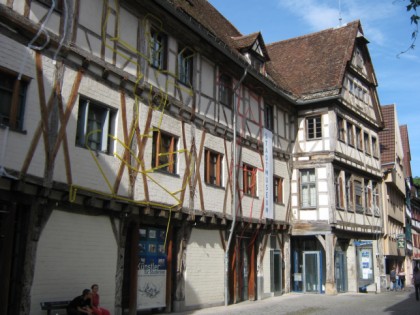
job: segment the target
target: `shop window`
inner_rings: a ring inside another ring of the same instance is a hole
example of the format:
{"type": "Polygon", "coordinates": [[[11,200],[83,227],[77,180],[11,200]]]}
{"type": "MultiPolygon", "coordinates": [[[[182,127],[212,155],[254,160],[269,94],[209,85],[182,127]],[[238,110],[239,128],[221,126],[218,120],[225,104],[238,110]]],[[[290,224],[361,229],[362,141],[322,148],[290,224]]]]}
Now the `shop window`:
{"type": "Polygon", "coordinates": [[[280,177],[275,176],[273,180],[274,192],[273,191],[274,202],[280,204],[284,204],[283,193],[283,187],[284,179],[280,177]]]}
{"type": "Polygon", "coordinates": [[[312,208],[316,207],[317,203],[316,201],[317,197],[316,184],[316,180],[315,169],[300,170],[300,180],[301,196],[300,201],[301,199],[301,208],[312,208]]]}
{"type": "Polygon", "coordinates": [[[150,60],[151,66],[160,70],[167,70],[167,35],[161,32],[156,29],[152,28],[150,34],[149,44],[150,54],[150,60]]]}
{"type": "Polygon", "coordinates": [[[189,49],[185,47],[178,51],[178,80],[183,84],[192,87],[193,69],[193,62],[194,56],[193,52],[189,49]]]}
{"type": "Polygon", "coordinates": [[[178,138],[172,135],[159,131],[155,131],[153,134],[152,164],[152,167],[172,174],[176,174],[177,166],[177,151],[178,138]]]}
{"type": "Polygon", "coordinates": [[[81,97],[79,103],[78,117],[77,122],[76,145],[81,147],[85,147],[91,150],[111,154],[113,151],[114,143],[113,136],[115,132],[116,110],[102,104],[81,97]]]}
{"type": "Polygon", "coordinates": [[[0,69],[0,125],[8,126],[12,129],[17,130],[23,130],[23,120],[25,105],[26,95],[28,84],[28,80],[23,78],[20,81],[17,74],[0,69]]]}
{"type": "Polygon", "coordinates": [[[257,173],[257,169],[254,167],[247,164],[243,164],[243,191],[244,193],[253,197],[256,197],[257,173]]]}
{"type": "Polygon", "coordinates": [[[315,117],[311,117],[306,119],[306,125],[307,135],[307,139],[319,139],[323,136],[322,135],[321,116],[317,116],[315,117]]]}
{"type": "Polygon", "coordinates": [[[217,186],[222,187],[222,169],[223,155],[219,153],[209,150],[205,150],[205,183],[217,186]]]}

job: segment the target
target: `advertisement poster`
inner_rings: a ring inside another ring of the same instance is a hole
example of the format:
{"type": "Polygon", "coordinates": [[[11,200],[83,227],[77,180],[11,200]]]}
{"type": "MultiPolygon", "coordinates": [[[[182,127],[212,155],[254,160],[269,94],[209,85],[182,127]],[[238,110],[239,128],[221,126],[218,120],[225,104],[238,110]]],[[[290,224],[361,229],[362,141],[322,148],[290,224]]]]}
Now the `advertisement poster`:
{"type": "Polygon", "coordinates": [[[166,265],[167,259],[164,246],[166,233],[164,229],[152,228],[139,228],[139,244],[138,253],[139,257],[138,274],[137,310],[165,307],[166,289],[166,273],[167,267],[166,265]]]}
{"type": "Polygon", "coordinates": [[[361,250],[361,261],[362,273],[362,277],[363,279],[367,279],[371,278],[372,271],[371,258],[371,251],[369,250],[361,250]]]}

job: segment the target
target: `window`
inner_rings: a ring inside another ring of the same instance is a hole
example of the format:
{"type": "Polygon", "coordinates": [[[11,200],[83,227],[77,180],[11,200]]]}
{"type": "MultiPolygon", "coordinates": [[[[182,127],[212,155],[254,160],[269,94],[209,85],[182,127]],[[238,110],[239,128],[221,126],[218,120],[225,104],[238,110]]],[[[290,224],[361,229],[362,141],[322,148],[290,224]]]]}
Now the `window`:
{"type": "Polygon", "coordinates": [[[369,184],[369,180],[365,179],[365,213],[370,214],[372,213],[371,208],[372,210],[372,188],[369,184]]]}
{"type": "Polygon", "coordinates": [[[364,133],[364,143],[365,153],[369,155],[371,154],[371,149],[370,145],[369,136],[367,133],[364,133]]]}
{"type": "Polygon", "coordinates": [[[307,137],[307,139],[318,139],[322,137],[322,131],[321,120],[321,116],[317,116],[315,117],[311,117],[306,119],[307,137]]]}
{"type": "Polygon", "coordinates": [[[284,204],[283,193],[283,185],[284,179],[280,177],[274,177],[273,182],[274,190],[273,194],[274,200],[275,203],[284,204]]]}
{"type": "Polygon", "coordinates": [[[153,134],[152,162],[152,167],[172,174],[176,174],[177,162],[177,158],[176,153],[178,140],[175,136],[159,131],[155,131],[153,134]]]}
{"type": "Polygon", "coordinates": [[[12,129],[23,130],[23,118],[28,81],[23,79],[19,80],[17,74],[13,74],[10,72],[0,71],[0,124],[8,126],[12,129]]]}
{"type": "Polygon", "coordinates": [[[345,140],[345,125],[344,127],[345,122],[343,118],[338,116],[337,115],[337,120],[338,136],[337,134],[338,139],[344,142],[345,140]]]}
{"type": "Polygon", "coordinates": [[[354,180],[355,201],[355,203],[357,212],[363,212],[363,208],[362,199],[363,193],[362,182],[359,180],[354,180]]]}
{"type": "Polygon", "coordinates": [[[245,164],[243,164],[243,192],[253,197],[256,197],[257,170],[255,167],[245,164]]]}
{"type": "Polygon", "coordinates": [[[378,157],[378,148],[377,139],[374,137],[371,138],[372,142],[372,153],[374,157],[378,157]]]}
{"type": "Polygon", "coordinates": [[[271,131],[273,131],[274,123],[273,110],[273,106],[269,105],[270,104],[265,104],[264,109],[264,124],[265,128],[271,131]]]}
{"type": "MultiPolygon", "coordinates": [[[[63,9],[63,0],[55,0],[55,7],[54,9],[58,11],[62,11],[63,9]]],[[[52,0],[37,0],[41,3],[42,3],[50,8],[52,4],[52,0]]]]}
{"type": "Polygon", "coordinates": [[[221,103],[229,107],[232,107],[233,103],[232,78],[224,74],[222,74],[219,79],[219,99],[221,103]]]}
{"type": "Polygon", "coordinates": [[[152,66],[160,70],[165,70],[167,66],[167,36],[164,34],[152,28],[150,35],[149,43],[150,55],[150,62],[152,66]]]}
{"type": "Polygon", "coordinates": [[[116,111],[106,106],[84,98],[80,98],[77,124],[76,145],[79,146],[89,148],[90,150],[102,152],[109,154],[113,152],[114,140],[109,135],[115,134],[115,129],[116,111]]]}
{"type": "Polygon", "coordinates": [[[193,52],[189,49],[185,47],[185,48],[180,49],[178,52],[178,80],[182,83],[189,86],[192,86],[193,68],[193,56],[194,56],[193,52]]]}
{"type": "Polygon", "coordinates": [[[315,169],[308,169],[306,170],[301,170],[300,172],[301,194],[301,207],[304,208],[311,208],[316,207],[316,198],[317,194],[316,189],[316,182],[315,169]]]}
{"type": "Polygon", "coordinates": [[[373,196],[372,200],[373,202],[372,207],[373,205],[373,211],[375,216],[379,216],[380,215],[379,208],[380,204],[379,195],[379,190],[378,185],[376,182],[372,182],[372,192],[373,196]]]}
{"type": "Polygon", "coordinates": [[[222,185],[222,167],[223,155],[219,153],[209,150],[205,150],[205,183],[221,187],[222,185]]]}
{"type": "Polygon", "coordinates": [[[354,211],[353,208],[353,192],[354,190],[352,178],[350,173],[346,173],[345,175],[346,185],[346,200],[347,210],[350,211],[354,211]]]}
{"type": "Polygon", "coordinates": [[[338,170],[334,170],[335,183],[336,191],[336,206],[337,208],[344,209],[344,190],[343,179],[340,175],[340,171],[338,170]]]}
{"type": "Polygon", "coordinates": [[[360,128],[358,127],[356,127],[356,129],[357,149],[362,151],[363,149],[363,143],[362,132],[360,128]]]}
{"type": "Polygon", "coordinates": [[[347,123],[347,136],[348,144],[352,146],[355,146],[355,140],[354,136],[353,125],[351,123],[347,123]]]}

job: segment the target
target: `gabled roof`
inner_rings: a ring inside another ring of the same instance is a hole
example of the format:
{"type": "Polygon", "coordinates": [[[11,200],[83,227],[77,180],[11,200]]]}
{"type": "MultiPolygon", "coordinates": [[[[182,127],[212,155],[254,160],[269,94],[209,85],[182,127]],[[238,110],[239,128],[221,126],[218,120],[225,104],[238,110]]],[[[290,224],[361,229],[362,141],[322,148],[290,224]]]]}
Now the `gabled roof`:
{"type": "Polygon", "coordinates": [[[401,138],[396,109],[396,105],[393,104],[381,106],[384,122],[385,128],[379,132],[379,139],[381,155],[381,161],[382,169],[389,169],[394,167],[394,165],[397,161],[397,157],[400,157],[402,163],[403,161],[403,150],[401,138]]]}
{"type": "Polygon", "coordinates": [[[318,96],[322,94],[326,96],[331,95],[338,95],[342,86],[345,71],[348,63],[351,61],[356,40],[363,32],[359,21],[354,21],[344,26],[336,28],[332,28],[319,32],[274,43],[267,45],[267,49],[271,59],[271,66],[277,71],[274,73],[268,72],[275,80],[277,76],[279,72],[292,89],[291,92],[298,97],[303,98],[311,98],[311,95],[318,96]]]}
{"type": "Polygon", "coordinates": [[[403,161],[403,163],[405,178],[410,177],[412,177],[411,162],[411,153],[409,141],[408,129],[407,125],[403,125],[401,126],[400,127],[400,131],[402,142],[404,156],[403,161]]]}
{"type": "Polygon", "coordinates": [[[252,49],[253,45],[257,40],[264,56],[265,60],[270,60],[264,41],[260,32],[256,32],[251,34],[243,36],[233,37],[235,47],[240,51],[252,49]]]}

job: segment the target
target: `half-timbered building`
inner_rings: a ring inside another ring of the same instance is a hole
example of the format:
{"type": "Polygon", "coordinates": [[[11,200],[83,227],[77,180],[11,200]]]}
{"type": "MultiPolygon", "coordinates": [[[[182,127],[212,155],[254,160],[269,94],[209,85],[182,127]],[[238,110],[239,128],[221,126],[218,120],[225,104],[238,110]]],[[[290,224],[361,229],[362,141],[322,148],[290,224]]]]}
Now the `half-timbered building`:
{"type": "Polygon", "coordinates": [[[101,304],[116,314],[148,309],[184,310],[271,296],[288,290],[289,281],[284,272],[290,269],[288,226],[290,203],[291,154],[296,130],[292,95],[284,91],[286,84],[267,76],[269,56],[261,33],[243,35],[206,1],[54,0],[0,0],[0,67],[1,137],[0,218],[1,229],[0,314],[42,314],[40,303],[44,301],[70,300],[94,282],[100,285],[101,304]]]}
{"type": "Polygon", "coordinates": [[[290,275],[291,289],[295,291],[333,294],[337,292],[356,291],[368,289],[370,284],[374,284],[381,273],[380,252],[378,244],[382,229],[381,170],[378,133],[383,124],[376,88],[377,82],[361,25],[359,20],[339,27],[267,45],[273,68],[273,77],[280,73],[291,88],[291,92],[297,96],[298,128],[293,150],[293,169],[291,183],[291,270],[290,275]]]}
{"type": "Polygon", "coordinates": [[[384,176],[383,186],[384,210],[384,239],[383,243],[386,271],[388,275],[393,267],[398,271],[404,268],[406,255],[405,238],[405,205],[406,185],[404,173],[403,162],[404,154],[398,121],[396,106],[394,104],[382,106],[381,108],[384,120],[384,129],[379,133],[381,157],[381,165],[384,176]]]}

